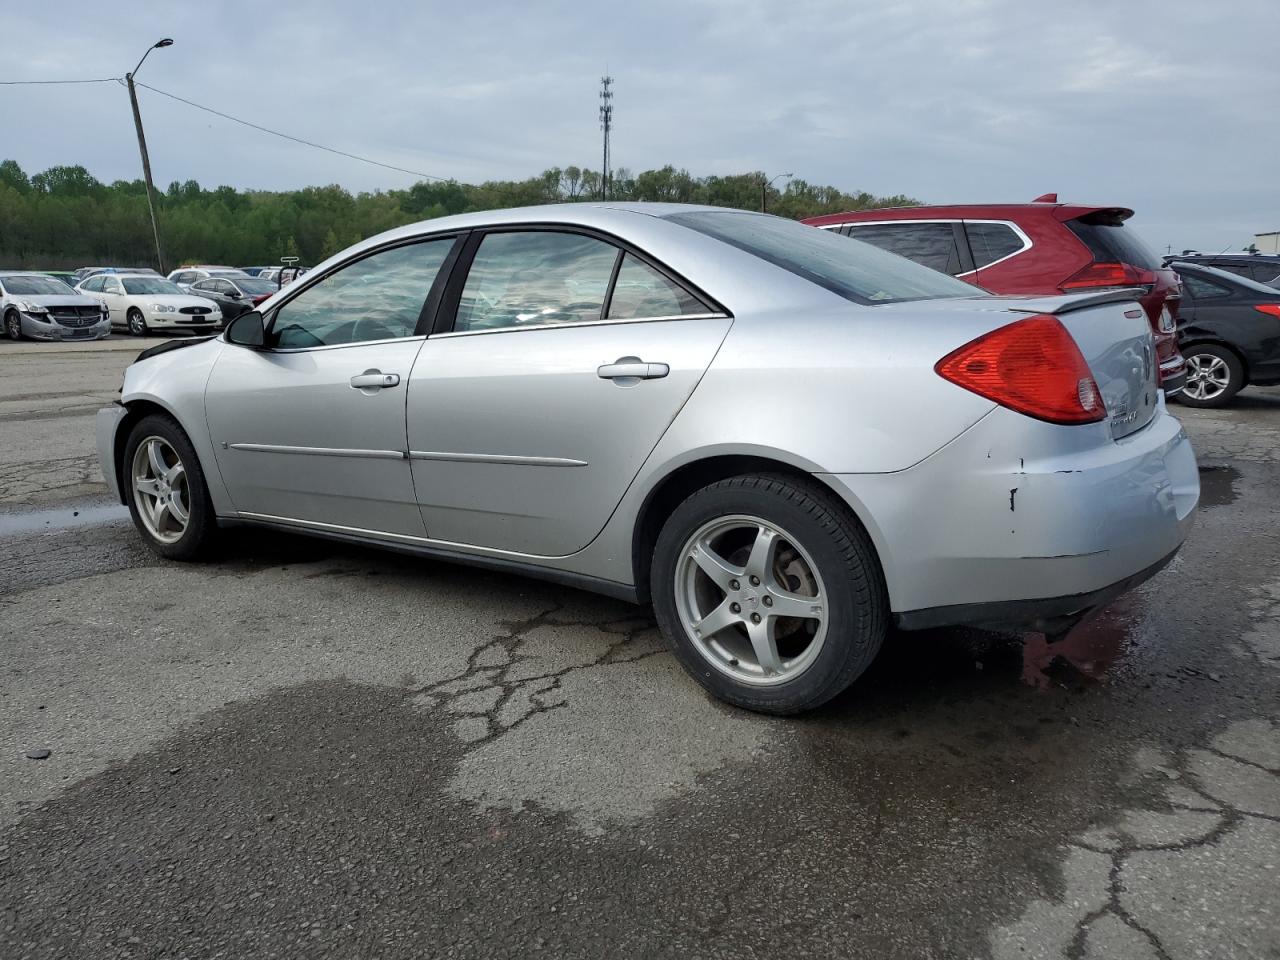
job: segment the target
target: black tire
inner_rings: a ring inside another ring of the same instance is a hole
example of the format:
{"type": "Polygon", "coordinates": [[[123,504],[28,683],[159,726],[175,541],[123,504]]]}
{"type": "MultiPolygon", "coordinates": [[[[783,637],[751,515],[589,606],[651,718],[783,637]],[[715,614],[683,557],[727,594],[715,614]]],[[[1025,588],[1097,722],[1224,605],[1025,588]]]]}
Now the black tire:
{"type": "Polygon", "coordinates": [[[184,561],[197,559],[210,554],[216,542],[218,531],[215,513],[200,462],[186,434],[174,420],[164,414],[151,414],[140,420],[132,429],[125,445],[120,474],[131,516],[140,534],[154,552],[169,559],[184,561]],[[186,484],[189,518],[181,537],[174,542],[164,542],[152,534],[140,517],[137,493],[133,482],[132,465],[139,446],[150,437],[158,437],[165,441],[177,455],[186,471],[186,484]]]}
{"type": "Polygon", "coordinates": [[[651,589],[656,617],[668,644],[687,671],[715,697],[753,711],[783,715],[810,711],[845,690],[872,663],[888,630],[889,606],[881,568],[870,540],[860,524],[836,498],[818,485],[788,476],[763,474],[727,478],[695,492],[676,508],[661,529],[652,558],[651,589]],[[699,650],[683,623],[676,599],[681,553],[689,538],[711,521],[738,515],[755,517],[788,531],[811,558],[826,588],[827,635],[813,662],[795,677],[767,687],[734,678],[716,666],[699,650]]]}
{"type": "Polygon", "coordinates": [[[5,333],[11,340],[18,341],[22,339],[21,324],[21,319],[19,314],[15,311],[10,310],[5,316],[4,323],[5,333]]]}
{"type": "Polygon", "coordinates": [[[1185,405],[1198,408],[1216,408],[1226,406],[1245,385],[1245,371],[1242,361],[1235,352],[1224,346],[1213,344],[1195,344],[1182,351],[1188,363],[1188,381],[1185,388],[1174,398],[1185,405]],[[1221,361],[1225,366],[1228,378],[1226,386],[1217,393],[1200,397],[1191,396],[1189,392],[1197,389],[1193,384],[1191,369],[1193,358],[1201,357],[1206,362],[1221,361]]]}
{"type": "Polygon", "coordinates": [[[136,308],[130,308],[127,313],[127,325],[129,333],[134,336],[145,336],[150,332],[144,316],[140,310],[136,308]]]}

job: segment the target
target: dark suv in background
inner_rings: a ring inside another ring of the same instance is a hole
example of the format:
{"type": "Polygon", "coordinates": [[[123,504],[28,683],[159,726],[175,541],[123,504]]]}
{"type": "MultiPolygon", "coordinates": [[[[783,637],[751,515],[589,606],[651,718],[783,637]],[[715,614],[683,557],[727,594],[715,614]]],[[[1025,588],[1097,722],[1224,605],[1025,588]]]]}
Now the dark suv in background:
{"type": "Polygon", "coordinates": [[[1117,287],[1134,287],[1141,292],[1140,300],[1154,332],[1162,386],[1169,395],[1182,389],[1186,376],[1185,362],[1179,351],[1174,322],[1180,293],[1178,278],[1125,222],[1133,215],[1133,209],[1058,202],[1055,194],[1047,194],[1030,203],[901,207],[856,211],[807,219],[803,222],[870,243],[999,294],[1056,294],[1117,287]]]}
{"type": "Polygon", "coordinates": [[[1171,265],[1174,261],[1216,268],[1275,288],[1280,289],[1280,255],[1246,254],[1191,254],[1183,256],[1168,256],[1164,258],[1165,265],[1171,265]]]}

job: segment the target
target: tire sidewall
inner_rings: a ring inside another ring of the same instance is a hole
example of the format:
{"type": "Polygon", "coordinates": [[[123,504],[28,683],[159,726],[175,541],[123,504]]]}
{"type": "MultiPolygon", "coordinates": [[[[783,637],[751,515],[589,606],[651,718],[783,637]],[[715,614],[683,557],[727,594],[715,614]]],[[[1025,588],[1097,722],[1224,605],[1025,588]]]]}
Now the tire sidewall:
{"type": "Polygon", "coordinates": [[[133,522],[150,548],[165,558],[183,560],[193,558],[205,548],[216,523],[202,468],[193,447],[183,430],[167,416],[152,413],[135,424],[125,445],[121,470],[122,485],[133,522]],[[172,543],[164,543],[153,537],[141,520],[132,478],[132,465],[137,449],[143,441],[155,435],[167,441],[178,455],[186,471],[189,495],[189,520],[182,537],[172,543]]]}
{"type": "Polygon", "coordinates": [[[19,315],[11,311],[4,319],[4,331],[6,336],[12,340],[17,341],[22,339],[21,320],[19,315]]]}
{"type": "MultiPolygon", "coordinates": [[[[778,494],[777,488],[715,485],[693,494],[670,515],[656,542],[651,570],[651,590],[655,614],[673,652],[690,674],[714,695],[741,706],[776,713],[793,713],[816,706],[840,692],[867,666],[879,648],[881,637],[854,595],[857,591],[849,584],[850,568],[848,553],[806,506],[778,494]],[[674,597],[681,550],[690,535],[707,522],[737,514],[750,514],[777,525],[796,537],[817,566],[827,594],[825,604],[829,618],[825,642],[815,661],[800,675],[779,685],[759,686],[736,680],[712,665],[697,649],[683,626],[674,597]]],[[[882,590],[878,569],[864,570],[870,590],[882,590]]],[[[823,504],[828,519],[833,512],[823,504]]]]}
{"type": "Polygon", "coordinates": [[[1209,399],[1196,399],[1187,395],[1185,389],[1178,396],[1178,401],[1190,407],[1211,408],[1226,406],[1244,386],[1244,372],[1242,363],[1232,350],[1213,344],[1198,344],[1183,350],[1184,356],[1188,361],[1196,355],[1209,355],[1223,360],[1229,372],[1230,380],[1225,390],[1217,396],[1209,399]]]}

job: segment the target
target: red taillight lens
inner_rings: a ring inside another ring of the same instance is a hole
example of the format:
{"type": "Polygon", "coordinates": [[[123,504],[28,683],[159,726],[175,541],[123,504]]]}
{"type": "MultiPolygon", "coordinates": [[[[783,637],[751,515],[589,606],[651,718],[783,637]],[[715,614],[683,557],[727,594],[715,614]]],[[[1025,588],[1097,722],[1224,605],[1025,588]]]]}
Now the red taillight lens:
{"type": "Polygon", "coordinates": [[[1280,304],[1266,304],[1262,305],[1256,305],[1255,310],[1275,317],[1280,319],[1280,304]]]}
{"type": "Polygon", "coordinates": [[[1058,319],[1048,315],[1037,315],[994,330],[960,347],[935,364],[935,371],[948,381],[1023,414],[1052,423],[1073,424],[1096,422],[1105,418],[1106,412],[1098,387],[1076,343],[1058,319]]]}
{"type": "Polygon", "coordinates": [[[1096,287],[1150,285],[1155,283],[1156,278],[1154,273],[1127,263],[1113,262],[1096,262],[1088,265],[1074,274],[1061,284],[1060,289],[1064,291],[1074,289],[1096,287]]]}
{"type": "Polygon", "coordinates": [[[270,298],[271,294],[264,294],[253,297],[252,302],[253,306],[258,306],[266,300],[270,298]]]}

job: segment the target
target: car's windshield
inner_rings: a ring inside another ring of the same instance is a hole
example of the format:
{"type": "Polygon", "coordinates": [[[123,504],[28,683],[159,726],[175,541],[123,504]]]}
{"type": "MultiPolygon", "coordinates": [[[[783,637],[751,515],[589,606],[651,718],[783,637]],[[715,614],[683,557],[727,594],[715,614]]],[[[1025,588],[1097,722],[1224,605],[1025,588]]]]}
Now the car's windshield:
{"type": "Polygon", "coordinates": [[[244,292],[253,295],[257,295],[275,293],[279,288],[275,283],[255,278],[239,278],[235,280],[236,285],[244,292]]]}
{"type": "Polygon", "coordinates": [[[143,295],[180,295],[184,292],[175,284],[162,278],[138,277],[131,277],[122,280],[126,294],[143,295]]]}
{"type": "Polygon", "coordinates": [[[728,211],[693,211],[667,215],[668,220],[713,237],[756,256],[852,301],[869,304],[914,300],[978,296],[983,292],[971,285],[868,244],[799,223],[767,215],[728,211]]]}
{"type": "Polygon", "coordinates": [[[67,284],[51,277],[39,276],[12,276],[0,278],[0,283],[9,294],[14,295],[38,296],[47,295],[65,295],[71,292],[67,284]]]}

